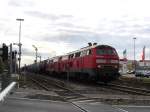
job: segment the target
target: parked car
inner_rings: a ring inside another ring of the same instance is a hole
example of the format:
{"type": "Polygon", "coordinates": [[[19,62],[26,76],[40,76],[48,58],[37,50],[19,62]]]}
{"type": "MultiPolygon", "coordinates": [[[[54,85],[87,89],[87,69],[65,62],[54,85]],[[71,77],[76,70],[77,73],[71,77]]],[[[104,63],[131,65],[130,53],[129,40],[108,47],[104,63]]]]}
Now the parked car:
{"type": "Polygon", "coordinates": [[[145,77],[149,78],[150,76],[150,71],[145,71],[143,75],[145,77]]]}
{"type": "Polygon", "coordinates": [[[133,70],[129,71],[126,72],[129,74],[135,74],[135,71],[133,70]]]}
{"type": "Polygon", "coordinates": [[[135,74],[135,70],[127,70],[126,73],[129,74],[135,74]]]}
{"type": "Polygon", "coordinates": [[[145,77],[149,78],[150,76],[150,69],[147,67],[139,67],[136,69],[135,76],[138,77],[145,77]]]}

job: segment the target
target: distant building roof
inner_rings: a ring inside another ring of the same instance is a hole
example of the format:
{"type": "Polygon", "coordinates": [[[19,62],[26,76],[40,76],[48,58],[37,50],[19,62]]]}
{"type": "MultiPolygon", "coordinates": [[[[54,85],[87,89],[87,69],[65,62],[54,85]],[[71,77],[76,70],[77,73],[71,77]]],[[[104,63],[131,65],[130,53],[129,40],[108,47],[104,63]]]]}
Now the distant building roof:
{"type": "Polygon", "coordinates": [[[125,58],[121,59],[119,60],[121,61],[129,61],[125,58]]]}
{"type": "Polygon", "coordinates": [[[146,60],[142,61],[144,60],[139,60],[139,62],[150,62],[150,60],[146,60]]]}

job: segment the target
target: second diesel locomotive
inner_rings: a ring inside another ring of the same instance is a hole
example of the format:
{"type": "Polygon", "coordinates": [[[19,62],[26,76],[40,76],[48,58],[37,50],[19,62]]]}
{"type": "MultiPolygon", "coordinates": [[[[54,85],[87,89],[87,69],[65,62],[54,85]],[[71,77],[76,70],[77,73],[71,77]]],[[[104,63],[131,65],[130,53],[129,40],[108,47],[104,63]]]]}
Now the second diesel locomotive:
{"type": "Polygon", "coordinates": [[[43,73],[44,72],[50,74],[62,76],[67,76],[65,75],[69,74],[69,77],[73,77],[78,78],[87,79],[105,82],[109,82],[118,78],[119,76],[119,57],[115,49],[115,48],[112,47],[107,45],[94,45],[96,44],[83,48],[82,48],[73,52],[71,52],[65,55],[53,57],[54,58],[48,59],[43,61],[37,65],[34,64],[29,66],[30,70],[38,71],[43,73]]]}

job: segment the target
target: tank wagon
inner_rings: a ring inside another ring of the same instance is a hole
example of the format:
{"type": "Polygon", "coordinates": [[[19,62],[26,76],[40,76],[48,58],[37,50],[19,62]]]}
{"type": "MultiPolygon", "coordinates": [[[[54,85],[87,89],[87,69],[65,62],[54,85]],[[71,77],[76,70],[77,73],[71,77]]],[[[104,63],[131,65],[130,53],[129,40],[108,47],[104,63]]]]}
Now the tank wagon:
{"type": "Polygon", "coordinates": [[[115,48],[112,47],[107,45],[98,45],[94,44],[80,49],[61,56],[57,56],[50,59],[45,60],[36,66],[41,68],[35,69],[35,64],[34,65],[30,65],[30,72],[32,67],[34,68],[34,70],[41,70],[46,73],[61,76],[65,76],[69,73],[69,77],[73,77],[75,78],[92,80],[105,82],[109,82],[118,78],[119,76],[119,57],[115,49],[115,48]]]}

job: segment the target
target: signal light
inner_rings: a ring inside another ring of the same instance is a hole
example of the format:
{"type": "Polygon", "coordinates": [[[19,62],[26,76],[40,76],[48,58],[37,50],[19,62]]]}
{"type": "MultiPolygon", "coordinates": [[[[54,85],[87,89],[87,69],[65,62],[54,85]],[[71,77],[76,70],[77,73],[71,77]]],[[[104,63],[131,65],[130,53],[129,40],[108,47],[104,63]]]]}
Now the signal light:
{"type": "Polygon", "coordinates": [[[17,53],[17,51],[13,51],[12,54],[12,59],[14,59],[17,53]]]}
{"type": "Polygon", "coordinates": [[[15,55],[14,57],[14,52],[12,52],[12,59],[14,59],[15,55]]]}
{"type": "Polygon", "coordinates": [[[4,45],[3,43],[2,53],[3,51],[2,56],[3,61],[9,60],[8,59],[8,48],[5,43],[4,45]]]}

